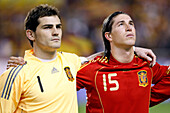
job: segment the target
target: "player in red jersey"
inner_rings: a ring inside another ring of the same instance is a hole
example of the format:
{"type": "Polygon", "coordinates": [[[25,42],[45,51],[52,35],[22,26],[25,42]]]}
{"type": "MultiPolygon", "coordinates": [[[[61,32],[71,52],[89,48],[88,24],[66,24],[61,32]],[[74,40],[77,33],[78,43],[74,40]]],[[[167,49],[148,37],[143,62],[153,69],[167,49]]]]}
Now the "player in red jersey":
{"type": "Polygon", "coordinates": [[[170,77],[170,74],[168,70],[168,66],[162,66],[156,63],[154,67],[149,67],[149,62],[145,60],[140,58],[134,54],[133,46],[136,40],[136,33],[133,21],[129,15],[125,13],[121,12],[115,12],[109,16],[104,20],[102,32],[105,46],[105,55],[101,57],[97,57],[93,60],[86,64],[78,71],[77,76],[77,89],[85,88],[87,91],[87,99],[86,112],[89,113],[149,113],[149,107],[151,84],[159,84],[164,77],[170,77]]]}

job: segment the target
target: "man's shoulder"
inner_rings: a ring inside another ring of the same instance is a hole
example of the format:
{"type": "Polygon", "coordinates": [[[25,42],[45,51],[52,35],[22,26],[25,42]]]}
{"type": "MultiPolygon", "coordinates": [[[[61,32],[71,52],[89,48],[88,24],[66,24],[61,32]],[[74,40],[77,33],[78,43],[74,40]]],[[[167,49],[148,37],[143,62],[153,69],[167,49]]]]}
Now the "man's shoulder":
{"type": "Polygon", "coordinates": [[[148,63],[149,65],[150,61],[145,60],[147,59],[141,58],[135,55],[135,58],[134,63],[138,64],[139,66],[139,64],[148,63]]]}
{"type": "Polygon", "coordinates": [[[108,62],[106,58],[105,60],[102,56],[98,56],[96,57],[92,60],[91,60],[88,62],[84,63],[81,67],[81,69],[84,68],[94,69],[94,70],[104,66],[108,65],[108,62]]]}
{"type": "Polygon", "coordinates": [[[96,65],[108,65],[108,61],[109,61],[107,57],[103,56],[97,56],[92,60],[91,61],[90,60],[91,64],[96,65]]]}
{"type": "Polygon", "coordinates": [[[61,51],[61,52],[56,53],[58,54],[65,57],[80,57],[74,53],[64,52],[61,51]]]}
{"type": "Polygon", "coordinates": [[[81,65],[81,61],[80,57],[73,53],[62,52],[58,52],[57,55],[60,60],[62,60],[63,63],[67,65],[69,64],[72,65],[77,66],[78,70],[79,69],[81,65]]]}
{"type": "Polygon", "coordinates": [[[24,75],[22,74],[26,72],[25,71],[24,67],[26,64],[22,65],[18,65],[17,67],[10,67],[8,70],[4,71],[4,72],[0,77],[2,80],[3,78],[6,79],[12,78],[11,79],[13,78],[14,79],[19,75],[23,75],[21,77],[24,75]]]}

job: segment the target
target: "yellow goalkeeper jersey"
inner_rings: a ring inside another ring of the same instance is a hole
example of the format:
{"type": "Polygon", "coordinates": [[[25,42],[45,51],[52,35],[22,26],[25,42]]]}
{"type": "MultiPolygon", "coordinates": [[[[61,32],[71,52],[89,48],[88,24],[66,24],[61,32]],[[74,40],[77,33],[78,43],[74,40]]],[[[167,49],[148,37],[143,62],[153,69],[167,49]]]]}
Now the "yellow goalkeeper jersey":
{"type": "Polygon", "coordinates": [[[56,113],[78,113],[77,95],[76,88],[76,76],[77,72],[81,65],[81,62],[78,56],[74,54],[62,52],[58,52],[57,55],[56,59],[53,60],[48,62],[43,62],[38,59],[34,56],[31,54],[33,54],[33,50],[28,50],[25,52],[25,56],[24,58],[27,62],[25,65],[19,66],[12,68],[9,69],[3,73],[0,77],[0,113],[56,113]]]}

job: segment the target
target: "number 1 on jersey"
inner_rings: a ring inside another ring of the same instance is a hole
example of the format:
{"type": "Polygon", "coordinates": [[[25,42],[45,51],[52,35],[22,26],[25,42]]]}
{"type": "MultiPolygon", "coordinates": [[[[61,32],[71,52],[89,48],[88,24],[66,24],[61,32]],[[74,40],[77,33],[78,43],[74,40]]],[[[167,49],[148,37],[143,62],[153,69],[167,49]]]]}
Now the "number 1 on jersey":
{"type": "Polygon", "coordinates": [[[103,81],[104,91],[107,91],[108,89],[106,81],[106,77],[107,78],[109,83],[107,84],[115,84],[115,87],[110,87],[109,90],[111,91],[115,91],[119,89],[119,84],[117,80],[113,80],[110,78],[117,76],[117,74],[115,73],[109,73],[107,77],[105,76],[107,75],[103,74],[103,81]]]}

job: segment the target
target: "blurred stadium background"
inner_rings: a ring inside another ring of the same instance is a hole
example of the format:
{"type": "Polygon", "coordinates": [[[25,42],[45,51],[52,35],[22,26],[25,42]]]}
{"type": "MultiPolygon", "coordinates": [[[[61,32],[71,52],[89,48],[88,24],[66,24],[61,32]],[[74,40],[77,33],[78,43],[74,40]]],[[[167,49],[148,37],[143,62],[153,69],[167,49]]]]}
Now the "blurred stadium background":
{"type": "MultiPolygon", "coordinates": [[[[170,63],[170,14],[170,0],[0,0],[0,75],[6,68],[7,61],[11,55],[18,56],[23,56],[25,48],[26,49],[32,48],[31,47],[25,36],[24,27],[23,22],[26,15],[29,10],[33,7],[40,4],[45,3],[55,6],[59,9],[62,18],[63,28],[63,34],[62,45],[59,51],[64,51],[76,53],[78,55],[83,56],[87,56],[93,53],[103,50],[103,44],[101,34],[101,26],[104,19],[106,17],[113,12],[120,10],[126,12],[132,16],[136,26],[137,32],[137,41],[136,46],[140,46],[152,49],[157,56],[157,60],[160,64],[169,65],[170,63]]],[[[150,113],[170,113],[170,103],[168,99],[167,101],[150,109],[150,113]]],[[[85,113],[85,105],[86,101],[85,90],[78,91],[79,111],[81,113],[85,113]]]]}

